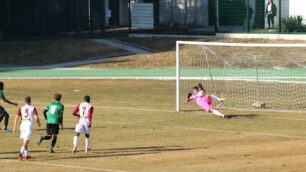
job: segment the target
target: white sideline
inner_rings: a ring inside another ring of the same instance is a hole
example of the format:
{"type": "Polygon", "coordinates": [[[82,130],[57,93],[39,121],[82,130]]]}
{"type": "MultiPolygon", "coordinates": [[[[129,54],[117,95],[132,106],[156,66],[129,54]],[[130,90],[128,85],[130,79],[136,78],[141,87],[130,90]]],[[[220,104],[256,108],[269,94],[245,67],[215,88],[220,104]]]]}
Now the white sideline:
{"type": "Polygon", "coordinates": [[[87,167],[72,165],[57,164],[49,163],[37,162],[29,161],[25,161],[9,160],[0,160],[0,162],[9,163],[17,163],[19,162],[27,164],[32,164],[48,166],[58,167],[67,168],[81,169],[94,171],[111,172],[126,172],[128,171],[114,170],[98,168],[87,167]]]}

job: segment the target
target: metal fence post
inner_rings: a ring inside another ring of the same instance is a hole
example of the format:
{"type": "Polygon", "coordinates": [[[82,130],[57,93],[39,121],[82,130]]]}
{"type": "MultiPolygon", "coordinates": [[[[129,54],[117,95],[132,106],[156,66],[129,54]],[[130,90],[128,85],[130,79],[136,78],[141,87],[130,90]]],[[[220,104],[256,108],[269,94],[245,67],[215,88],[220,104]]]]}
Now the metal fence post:
{"type": "Polygon", "coordinates": [[[250,24],[249,17],[250,17],[249,14],[249,0],[246,0],[246,32],[249,33],[250,29],[250,25],[249,22],[250,24]]]}
{"type": "Polygon", "coordinates": [[[76,0],[76,37],[79,38],[80,38],[80,0],[76,0]]]}
{"type": "Polygon", "coordinates": [[[215,24],[215,33],[219,31],[219,0],[214,0],[216,1],[215,6],[215,21],[216,19],[215,24]]]}
{"type": "Polygon", "coordinates": [[[11,32],[11,24],[10,19],[11,21],[10,14],[10,0],[7,0],[7,38],[10,38],[11,32]]]}
{"type": "Polygon", "coordinates": [[[184,14],[185,12],[184,17],[184,22],[185,30],[185,34],[188,34],[187,18],[187,0],[185,0],[184,3],[184,14]]]}
{"type": "Polygon", "coordinates": [[[159,8],[159,1],[161,0],[156,0],[154,4],[154,10],[155,8],[154,12],[155,10],[154,14],[155,12],[154,18],[156,29],[156,33],[159,34],[160,30],[160,20],[159,11],[160,13],[159,8]]]}
{"type": "Polygon", "coordinates": [[[129,0],[128,4],[129,2],[128,6],[129,12],[129,33],[133,32],[132,31],[132,26],[131,13],[131,0],[129,0]]]}
{"type": "Polygon", "coordinates": [[[105,13],[106,15],[105,6],[105,0],[101,0],[102,4],[101,3],[102,8],[101,6],[102,10],[101,13],[101,37],[104,37],[106,25],[106,20],[105,22],[106,18],[105,13]]]}
{"type": "Polygon", "coordinates": [[[46,35],[46,1],[44,0],[42,0],[42,37],[45,37],[46,35]]]}
{"type": "Polygon", "coordinates": [[[281,3],[283,1],[279,0],[279,4],[278,17],[279,22],[278,23],[278,32],[281,33],[282,31],[282,16],[281,18],[282,13],[281,12],[282,8],[281,3]]]}

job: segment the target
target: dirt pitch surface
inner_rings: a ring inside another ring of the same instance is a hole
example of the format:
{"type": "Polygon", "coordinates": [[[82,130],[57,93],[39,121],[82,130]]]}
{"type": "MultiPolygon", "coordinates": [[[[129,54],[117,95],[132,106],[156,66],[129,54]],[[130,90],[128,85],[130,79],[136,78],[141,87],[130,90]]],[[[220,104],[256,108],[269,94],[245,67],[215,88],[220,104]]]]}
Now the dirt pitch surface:
{"type": "MultiPolygon", "coordinates": [[[[43,122],[42,111],[52,99],[52,95],[56,92],[62,93],[65,106],[64,129],[60,133],[54,155],[47,152],[50,142],[43,142],[40,147],[35,143],[40,136],[45,133],[45,124],[39,129],[35,123],[34,134],[28,150],[33,159],[20,162],[17,158],[21,143],[18,133],[0,133],[0,159],[1,171],[40,171],[48,172],[63,171],[100,171],[113,172],[126,171],[130,172],[137,171],[171,171],[175,172],[196,171],[236,171],[240,172],[251,171],[306,171],[306,118],[304,114],[241,112],[223,110],[224,113],[234,115],[229,119],[222,119],[197,110],[179,113],[174,112],[175,104],[175,81],[120,80],[5,80],[5,96],[22,104],[22,98],[28,95],[32,96],[33,105],[37,107],[40,116],[43,122]],[[92,152],[84,154],[84,135],[79,138],[79,151],[75,154],[71,154],[73,133],[76,120],[71,114],[72,108],[87,94],[92,95],[92,102],[95,107],[92,134],[92,152]]],[[[18,108],[1,103],[11,115],[9,128],[12,129],[13,120],[18,108]]]]}

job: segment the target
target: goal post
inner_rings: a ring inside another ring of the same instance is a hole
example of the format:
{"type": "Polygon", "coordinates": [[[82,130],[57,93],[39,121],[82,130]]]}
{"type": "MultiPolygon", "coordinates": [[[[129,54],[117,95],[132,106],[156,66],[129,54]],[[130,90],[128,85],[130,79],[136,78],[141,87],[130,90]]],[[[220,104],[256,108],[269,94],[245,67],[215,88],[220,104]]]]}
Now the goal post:
{"type": "Polygon", "coordinates": [[[193,86],[197,86],[198,83],[202,83],[210,95],[227,98],[222,104],[222,108],[226,109],[245,110],[251,110],[297,112],[302,112],[306,110],[306,44],[276,44],[254,43],[234,43],[212,42],[177,41],[176,44],[176,111],[187,110],[198,110],[199,108],[191,103],[186,103],[185,100],[188,93],[192,92],[193,86]]]}

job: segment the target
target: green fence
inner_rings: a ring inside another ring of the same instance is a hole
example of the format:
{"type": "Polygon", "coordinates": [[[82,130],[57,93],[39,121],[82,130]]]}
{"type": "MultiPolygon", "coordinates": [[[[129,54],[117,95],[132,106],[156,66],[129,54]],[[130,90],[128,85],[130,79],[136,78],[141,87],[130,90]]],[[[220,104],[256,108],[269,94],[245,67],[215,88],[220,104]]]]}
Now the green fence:
{"type": "MultiPolygon", "coordinates": [[[[153,5],[158,5],[158,15],[154,15],[158,27],[153,28],[155,33],[180,34],[191,34],[202,35],[213,34],[217,32],[226,33],[306,33],[306,13],[304,9],[306,5],[306,2],[302,0],[274,0],[274,2],[268,5],[268,0],[160,0],[153,5]]],[[[143,32],[148,31],[144,29],[143,32]]]]}
{"type": "MultiPolygon", "coordinates": [[[[82,35],[93,36],[95,30],[104,31],[105,27],[104,17],[105,18],[104,8],[105,3],[104,0],[21,0],[0,0],[0,38],[16,38],[30,36],[46,36],[50,35],[69,36],[74,36],[81,37],[82,35]]],[[[102,32],[97,34],[103,34],[102,32]]]]}

